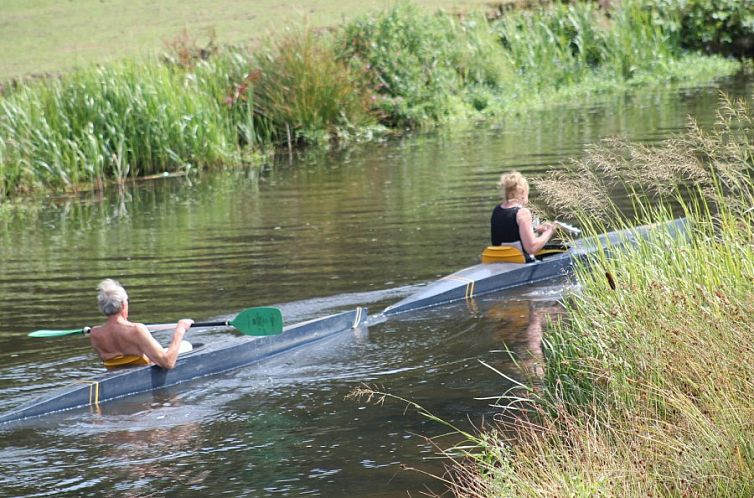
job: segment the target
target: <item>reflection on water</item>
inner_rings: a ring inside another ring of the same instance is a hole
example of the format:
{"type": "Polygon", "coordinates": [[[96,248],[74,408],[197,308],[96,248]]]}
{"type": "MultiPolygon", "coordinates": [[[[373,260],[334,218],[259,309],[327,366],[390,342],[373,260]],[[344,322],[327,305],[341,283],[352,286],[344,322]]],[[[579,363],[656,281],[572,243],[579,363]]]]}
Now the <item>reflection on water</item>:
{"type": "Polygon", "coordinates": [[[536,386],[537,380],[541,381],[544,375],[544,356],[542,350],[543,333],[547,324],[556,323],[564,312],[563,306],[557,301],[531,301],[503,301],[494,305],[485,313],[485,317],[491,320],[498,321],[500,328],[499,340],[505,348],[504,352],[509,353],[519,370],[518,374],[536,386]]]}
{"type": "MultiPolygon", "coordinates": [[[[288,324],[363,304],[375,313],[409,293],[412,287],[476,263],[480,249],[487,244],[489,212],[498,199],[495,184],[501,170],[516,168],[533,178],[576,155],[600,137],[621,134],[645,142],[656,142],[682,129],[690,113],[705,127],[713,121],[718,89],[706,88],[678,92],[659,91],[621,97],[594,106],[518,116],[481,129],[455,129],[327,153],[308,153],[260,171],[239,166],[219,173],[138,183],[119,190],[0,207],[0,411],[45,391],[102,371],[85,338],[29,339],[24,333],[41,328],[71,328],[99,322],[94,289],[103,277],[117,278],[128,288],[135,320],[162,324],[187,315],[197,320],[229,315],[253,305],[281,304],[288,324]]],[[[424,311],[375,324],[364,335],[346,334],[235,372],[104,404],[101,415],[84,411],[66,412],[13,427],[0,427],[0,490],[13,496],[67,493],[92,497],[112,490],[118,495],[202,495],[224,492],[234,496],[400,496],[437,484],[418,472],[403,472],[401,464],[441,474],[434,446],[421,436],[439,436],[444,429],[395,403],[372,407],[343,398],[363,381],[419,403],[437,415],[467,428],[492,419],[499,410],[480,398],[504,393],[511,384],[479,360],[520,381],[541,374],[540,326],[557,313],[558,290],[536,287],[424,311]]],[[[195,343],[222,340],[238,334],[229,331],[192,330],[189,335],[195,343]]],[[[725,82],[734,95],[752,95],[751,81],[725,82]]]]}

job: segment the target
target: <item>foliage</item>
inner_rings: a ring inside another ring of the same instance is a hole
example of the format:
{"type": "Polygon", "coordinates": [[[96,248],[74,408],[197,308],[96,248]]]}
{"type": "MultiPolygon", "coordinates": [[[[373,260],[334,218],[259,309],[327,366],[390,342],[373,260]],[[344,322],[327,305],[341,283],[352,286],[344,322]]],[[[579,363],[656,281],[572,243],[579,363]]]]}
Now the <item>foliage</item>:
{"type": "Polygon", "coordinates": [[[254,79],[250,81],[256,108],[255,112],[264,121],[271,123],[277,141],[317,142],[317,135],[334,136],[341,130],[355,129],[372,123],[369,113],[368,95],[355,73],[347,66],[338,60],[329,39],[307,28],[289,32],[271,46],[257,53],[253,63],[254,79]]]}
{"type": "Polygon", "coordinates": [[[662,28],[652,23],[649,13],[640,8],[635,2],[629,0],[622,3],[621,8],[615,10],[610,18],[592,4],[587,3],[559,4],[537,12],[523,11],[502,18],[495,26],[508,55],[528,88],[534,87],[543,90],[579,84],[596,75],[606,78],[628,81],[642,73],[661,78],[668,75],[666,64],[669,60],[676,58],[675,48],[669,41],[662,28]]]}
{"type": "Polygon", "coordinates": [[[452,96],[458,93],[462,86],[462,81],[454,66],[457,42],[453,22],[448,16],[425,14],[411,4],[400,4],[395,9],[358,18],[344,26],[339,38],[339,57],[366,75],[379,99],[375,102],[375,108],[381,113],[383,122],[393,126],[413,126],[429,120],[438,120],[450,114],[452,96]]]}
{"type": "Polygon", "coordinates": [[[643,7],[642,0],[625,0],[608,15],[589,2],[558,3],[528,11],[511,11],[492,23],[480,15],[427,14],[409,3],[355,19],[329,33],[319,33],[307,28],[294,28],[252,54],[234,47],[218,48],[213,37],[202,47],[186,33],[169,44],[170,52],[158,60],[128,61],[80,69],[59,78],[47,78],[5,89],[0,97],[0,198],[19,191],[43,188],[67,188],[156,172],[215,165],[264,154],[276,147],[350,139],[373,131],[374,121],[399,129],[442,123],[457,118],[497,116],[636,85],[678,81],[690,84],[734,72],[739,66],[722,58],[683,54],[671,26],[657,21],[657,12],[643,7]]]}
{"type": "Polygon", "coordinates": [[[235,132],[228,112],[217,95],[235,69],[234,61],[230,57],[199,63],[193,72],[162,65],[128,62],[79,70],[59,79],[51,79],[21,88],[0,101],[0,147],[4,173],[0,197],[16,189],[44,186],[73,187],[81,183],[100,182],[106,179],[148,174],[188,167],[222,163],[236,157],[235,132]]]}
{"type": "Polygon", "coordinates": [[[454,480],[458,494],[480,496],[534,496],[750,496],[754,490],[754,411],[748,401],[754,393],[754,350],[750,346],[754,329],[754,155],[753,114],[743,101],[732,102],[723,97],[719,118],[713,130],[703,133],[692,121],[686,134],[652,149],[642,145],[610,141],[592,149],[585,160],[575,162],[569,175],[559,174],[537,187],[550,194],[558,210],[579,216],[592,233],[602,231],[604,224],[632,226],[638,223],[669,220],[673,205],[687,216],[687,232],[680,238],[657,228],[651,236],[611,254],[598,253],[588,266],[579,266],[576,271],[581,290],[567,298],[568,320],[560,321],[544,340],[547,359],[544,387],[540,391],[529,390],[530,416],[517,422],[517,443],[496,462],[468,468],[454,480]],[[596,222],[589,208],[599,196],[603,205],[613,188],[623,188],[634,197],[634,211],[625,215],[616,207],[605,208],[596,222]],[[573,195],[588,199],[586,205],[574,201],[573,195]]]}
{"type": "Polygon", "coordinates": [[[645,0],[646,7],[652,10],[655,23],[662,26],[670,32],[684,48],[736,54],[740,56],[754,57],[754,5],[751,0],[645,0]]]}

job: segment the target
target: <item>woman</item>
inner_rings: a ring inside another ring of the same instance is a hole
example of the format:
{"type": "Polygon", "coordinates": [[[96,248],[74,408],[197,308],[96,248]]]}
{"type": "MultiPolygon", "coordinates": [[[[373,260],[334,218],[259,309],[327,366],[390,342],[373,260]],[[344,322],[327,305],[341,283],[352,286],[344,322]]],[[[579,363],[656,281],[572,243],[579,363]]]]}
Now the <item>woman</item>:
{"type": "Polygon", "coordinates": [[[531,211],[527,208],[529,191],[528,181],[518,172],[512,171],[502,175],[498,184],[503,193],[505,202],[496,206],[491,217],[491,232],[492,246],[511,245],[521,250],[527,262],[535,261],[533,255],[543,249],[545,245],[555,234],[556,226],[550,223],[545,223],[534,228],[531,211]]]}

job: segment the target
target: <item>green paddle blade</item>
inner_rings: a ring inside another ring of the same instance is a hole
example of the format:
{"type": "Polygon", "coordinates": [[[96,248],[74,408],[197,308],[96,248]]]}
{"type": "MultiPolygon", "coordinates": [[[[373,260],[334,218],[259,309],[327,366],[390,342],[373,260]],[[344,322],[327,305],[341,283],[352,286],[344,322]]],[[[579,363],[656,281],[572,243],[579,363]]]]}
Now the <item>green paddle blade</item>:
{"type": "Polygon", "coordinates": [[[247,309],[239,313],[229,324],[245,335],[261,336],[281,334],[283,328],[283,320],[281,311],[277,308],[273,307],[256,307],[247,309]]]}
{"type": "Polygon", "coordinates": [[[85,328],[62,330],[40,330],[34,331],[28,334],[28,336],[33,337],[41,338],[48,337],[56,337],[86,333],[89,327],[83,327],[85,328]]]}

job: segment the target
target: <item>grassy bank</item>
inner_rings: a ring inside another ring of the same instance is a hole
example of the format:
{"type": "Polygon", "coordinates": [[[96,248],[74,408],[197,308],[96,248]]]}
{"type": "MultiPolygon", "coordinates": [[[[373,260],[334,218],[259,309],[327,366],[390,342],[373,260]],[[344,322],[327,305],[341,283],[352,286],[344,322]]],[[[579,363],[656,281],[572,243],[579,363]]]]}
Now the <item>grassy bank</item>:
{"type": "Polygon", "coordinates": [[[590,3],[559,4],[531,11],[512,11],[493,21],[481,15],[429,14],[410,3],[357,18],[324,33],[302,26],[281,33],[250,53],[242,49],[222,48],[186,37],[175,40],[169,53],[158,60],[115,63],[99,67],[89,66],[61,77],[25,84],[7,91],[0,101],[0,199],[21,191],[54,188],[68,188],[114,179],[242,161],[280,147],[348,141],[378,130],[394,130],[502,115],[640,85],[676,83],[695,84],[734,72],[739,66],[735,61],[684,52],[662,25],[654,22],[652,11],[633,1],[625,1],[618,10],[607,12],[590,3]]]}
{"type": "MultiPolygon", "coordinates": [[[[210,2],[199,0],[121,0],[60,2],[56,0],[4,0],[0,5],[0,18],[3,22],[0,32],[0,82],[33,74],[57,74],[68,72],[77,66],[107,63],[161,51],[165,43],[179,36],[185,30],[200,37],[205,44],[212,37],[219,45],[237,45],[256,42],[269,37],[284,25],[290,25],[305,18],[315,27],[333,26],[345,20],[386,6],[385,2],[351,0],[283,3],[269,0],[217,0],[210,2]]],[[[416,0],[416,4],[427,8],[465,11],[484,7],[488,3],[480,0],[416,0]]]]}
{"type": "MultiPolygon", "coordinates": [[[[569,318],[551,330],[545,341],[547,364],[543,388],[521,392],[531,400],[532,416],[516,424],[517,438],[509,445],[490,437],[481,442],[484,456],[455,474],[456,493],[465,496],[751,496],[754,491],[754,410],[750,401],[754,393],[754,223],[754,137],[752,133],[754,114],[742,103],[723,102],[716,129],[704,133],[692,125],[686,135],[652,150],[631,143],[609,142],[594,148],[573,170],[540,185],[556,208],[575,214],[598,230],[599,222],[588,212],[593,200],[603,206],[606,189],[621,188],[636,194],[638,215],[627,224],[668,219],[666,205],[684,206],[690,223],[688,238],[673,239],[661,234],[613,257],[597,257],[591,267],[577,270],[581,291],[567,300],[569,318]]],[[[612,209],[597,210],[597,219],[619,224],[621,217],[612,209]]]]}

